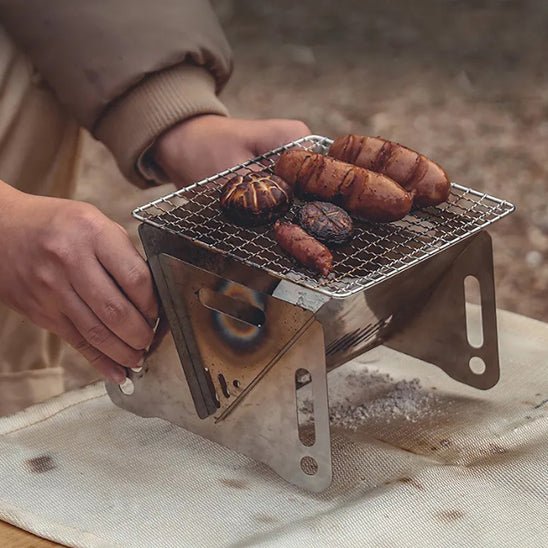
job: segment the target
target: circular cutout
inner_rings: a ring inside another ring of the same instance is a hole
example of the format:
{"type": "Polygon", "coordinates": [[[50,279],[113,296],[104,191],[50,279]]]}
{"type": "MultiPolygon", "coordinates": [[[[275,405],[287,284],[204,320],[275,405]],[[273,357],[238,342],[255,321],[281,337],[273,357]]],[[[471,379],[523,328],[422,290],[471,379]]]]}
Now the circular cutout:
{"type": "Polygon", "coordinates": [[[233,379],[233,386],[236,388],[240,388],[241,384],[239,380],[235,379],[234,381],[233,379]]]}
{"type": "Polygon", "coordinates": [[[482,358],[476,357],[472,357],[470,360],[469,365],[470,369],[474,374],[478,375],[482,375],[486,370],[486,365],[482,358]]]}
{"type": "Polygon", "coordinates": [[[134,392],[134,388],[135,390],[134,384],[132,380],[128,378],[126,378],[124,382],[121,384],[119,386],[121,392],[126,395],[132,395],[134,392]]]}
{"type": "Polygon", "coordinates": [[[300,462],[301,468],[305,474],[310,475],[315,475],[318,470],[318,465],[317,461],[313,458],[309,456],[304,456],[300,462]]]}

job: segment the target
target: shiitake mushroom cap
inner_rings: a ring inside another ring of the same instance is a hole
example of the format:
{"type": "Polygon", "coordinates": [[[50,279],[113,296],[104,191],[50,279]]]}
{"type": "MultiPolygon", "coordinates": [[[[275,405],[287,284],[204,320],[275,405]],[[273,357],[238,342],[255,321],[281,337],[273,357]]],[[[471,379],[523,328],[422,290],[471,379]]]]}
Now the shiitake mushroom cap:
{"type": "Polygon", "coordinates": [[[272,223],[287,212],[293,203],[293,190],[285,181],[274,175],[264,172],[256,172],[243,175],[236,175],[227,182],[222,189],[220,199],[220,207],[230,219],[237,224],[249,227],[258,226],[272,223]]]}
{"type": "Polygon", "coordinates": [[[301,227],[317,239],[327,244],[336,245],[342,244],[346,242],[352,237],[353,227],[353,223],[349,214],[343,209],[334,204],[326,202],[315,201],[304,204],[300,209],[297,218],[301,227]]]}

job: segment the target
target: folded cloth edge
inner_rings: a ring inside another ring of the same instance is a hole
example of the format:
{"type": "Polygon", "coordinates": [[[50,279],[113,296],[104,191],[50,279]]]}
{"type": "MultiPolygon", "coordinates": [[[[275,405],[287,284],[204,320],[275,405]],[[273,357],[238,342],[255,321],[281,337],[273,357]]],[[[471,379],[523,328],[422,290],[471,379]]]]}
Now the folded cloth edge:
{"type": "Polygon", "coordinates": [[[72,528],[44,518],[33,513],[22,510],[0,499],[0,520],[40,537],[46,539],[69,546],[80,547],[108,548],[114,546],[111,542],[107,543],[100,538],[87,531],[72,528]],[[75,541],[76,538],[80,539],[80,543],[75,541]]]}
{"type": "Polygon", "coordinates": [[[103,380],[82,388],[67,392],[43,402],[36,404],[11,415],[0,418],[0,436],[9,434],[32,425],[48,419],[70,407],[92,399],[106,397],[106,391],[103,380]]]}

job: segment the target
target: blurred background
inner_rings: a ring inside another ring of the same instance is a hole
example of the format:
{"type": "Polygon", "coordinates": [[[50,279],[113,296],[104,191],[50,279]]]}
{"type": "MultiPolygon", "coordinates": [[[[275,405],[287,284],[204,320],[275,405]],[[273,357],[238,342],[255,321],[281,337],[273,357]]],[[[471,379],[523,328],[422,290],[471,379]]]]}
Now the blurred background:
{"type": "MultiPolygon", "coordinates": [[[[290,117],[304,120],[315,133],[333,137],[349,132],[383,136],[414,148],[442,164],[454,181],[514,202],[518,212],[493,226],[498,307],[548,322],[548,0],[419,0],[411,3],[405,0],[275,0],[214,0],[214,4],[235,54],[235,72],[222,97],[234,117],[290,117]]],[[[86,147],[78,198],[93,202],[136,234],[130,210],[172,190],[167,186],[142,192],[121,180],[106,150],[89,139],[86,147]]]]}

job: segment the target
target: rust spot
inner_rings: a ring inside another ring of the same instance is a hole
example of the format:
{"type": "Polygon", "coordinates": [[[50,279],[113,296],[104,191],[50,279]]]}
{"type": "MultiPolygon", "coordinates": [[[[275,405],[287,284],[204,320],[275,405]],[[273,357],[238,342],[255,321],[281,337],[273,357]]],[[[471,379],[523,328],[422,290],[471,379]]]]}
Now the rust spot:
{"type": "Polygon", "coordinates": [[[41,455],[31,459],[26,460],[25,464],[32,473],[43,473],[47,472],[56,468],[56,465],[52,457],[48,455],[41,455]]]}
{"type": "Polygon", "coordinates": [[[441,521],[445,523],[451,523],[463,518],[465,514],[459,510],[445,510],[447,511],[442,511],[435,514],[436,517],[441,521]]]}
{"type": "Polygon", "coordinates": [[[255,520],[260,523],[269,524],[275,523],[279,521],[277,518],[264,514],[259,514],[255,516],[255,520]]]}
{"type": "Polygon", "coordinates": [[[235,479],[221,479],[220,482],[224,485],[230,488],[243,490],[248,488],[248,484],[246,481],[235,479]]]}

